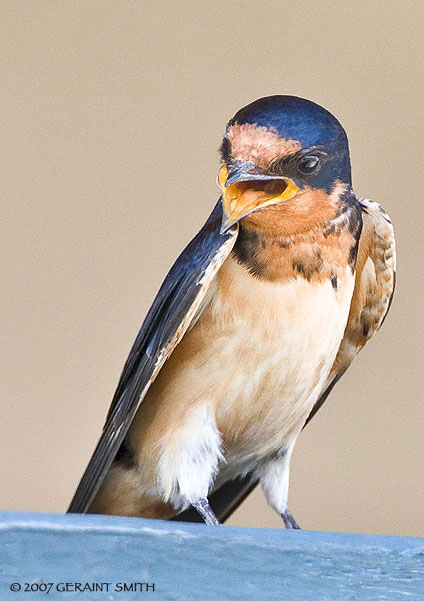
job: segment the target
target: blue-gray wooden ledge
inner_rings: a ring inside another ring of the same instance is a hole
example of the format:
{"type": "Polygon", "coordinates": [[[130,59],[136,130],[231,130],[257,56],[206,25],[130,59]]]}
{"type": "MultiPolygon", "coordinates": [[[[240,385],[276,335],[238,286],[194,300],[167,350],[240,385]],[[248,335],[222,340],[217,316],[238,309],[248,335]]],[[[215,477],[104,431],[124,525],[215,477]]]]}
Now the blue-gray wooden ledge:
{"type": "Polygon", "coordinates": [[[90,601],[139,600],[147,597],[156,600],[184,601],[281,600],[323,601],[424,600],[424,539],[404,537],[225,527],[209,527],[201,525],[104,516],[52,515],[33,513],[7,513],[0,513],[0,601],[50,599],[90,601]],[[23,587],[17,593],[9,589],[13,583],[23,587]],[[47,583],[50,587],[49,595],[36,589],[43,589],[47,583]],[[86,588],[84,592],[78,591],[75,582],[86,588]]]}

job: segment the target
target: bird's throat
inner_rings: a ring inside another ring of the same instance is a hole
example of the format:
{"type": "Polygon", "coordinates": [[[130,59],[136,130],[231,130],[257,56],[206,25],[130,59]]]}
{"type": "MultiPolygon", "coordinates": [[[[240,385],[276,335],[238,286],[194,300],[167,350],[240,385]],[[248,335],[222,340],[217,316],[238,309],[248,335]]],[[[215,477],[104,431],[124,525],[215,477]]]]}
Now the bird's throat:
{"type": "Polygon", "coordinates": [[[356,252],[361,226],[361,216],[356,204],[342,205],[335,207],[320,207],[311,218],[311,213],[294,215],[295,211],[284,205],[267,208],[240,221],[238,238],[232,252],[233,257],[249,271],[251,275],[258,278],[281,283],[290,279],[303,278],[311,282],[322,282],[329,279],[335,284],[349,265],[353,268],[356,257],[356,252]]]}

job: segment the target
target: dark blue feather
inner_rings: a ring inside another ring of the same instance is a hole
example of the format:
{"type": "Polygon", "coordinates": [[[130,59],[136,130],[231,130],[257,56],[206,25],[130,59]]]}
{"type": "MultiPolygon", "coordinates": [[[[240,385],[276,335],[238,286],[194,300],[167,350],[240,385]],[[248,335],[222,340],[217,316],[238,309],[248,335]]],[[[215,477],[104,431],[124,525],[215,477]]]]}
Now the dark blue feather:
{"type": "Polygon", "coordinates": [[[235,235],[234,229],[223,235],[219,234],[222,217],[222,207],[220,199],[203,227],[178,258],[167,275],[143,323],[130,352],[117,387],[101,437],[67,512],[82,513],[87,511],[115,457],[125,437],[142,399],[142,395],[152,376],[160,353],[173,338],[202,287],[201,281],[205,271],[227,240],[235,235]]]}

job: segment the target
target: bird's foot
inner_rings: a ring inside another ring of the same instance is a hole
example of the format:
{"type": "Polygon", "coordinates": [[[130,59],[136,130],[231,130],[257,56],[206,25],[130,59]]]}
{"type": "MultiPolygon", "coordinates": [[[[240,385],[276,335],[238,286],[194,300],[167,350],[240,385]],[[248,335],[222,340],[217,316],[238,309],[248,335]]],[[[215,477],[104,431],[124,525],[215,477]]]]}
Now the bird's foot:
{"type": "Polygon", "coordinates": [[[206,498],[202,498],[192,503],[192,505],[198,512],[202,517],[207,525],[218,525],[220,524],[209,504],[208,500],[206,498]]]}
{"type": "Polygon", "coordinates": [[[299,525],[297,523],[293,516],[287,508],[281,515],[282,518],[286,529],[301,529],[299,525]]]}

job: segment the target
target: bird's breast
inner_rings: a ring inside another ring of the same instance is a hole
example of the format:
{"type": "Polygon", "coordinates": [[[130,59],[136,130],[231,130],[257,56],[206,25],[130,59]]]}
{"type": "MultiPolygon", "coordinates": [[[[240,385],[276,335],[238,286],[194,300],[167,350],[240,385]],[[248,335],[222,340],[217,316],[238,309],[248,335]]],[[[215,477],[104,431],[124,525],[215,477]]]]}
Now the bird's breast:
{"type": "MultiPolygon", "coordinates": [[[[181,455],[183,447],[198,431],[201,440],[205,414],[211,417],[222,440],[222,450],[231,476],[247,470],[261,459],[277,451],[298,433],[323,387],[340,345],[347,320],[355,277],[349,264],[337,265],[337,282],[329,275],[309,278],[299,271],[291,271],[291,277],[271,280],[255,276],[236,254],[231,254],[225,261],[210,286],[203,312],[175,349],[161,370],[138,411],[130,432],[130,443],[139,453],[144,472],[154,472],[157,459],[164,450],[176,457],[181,455]]],[[[276,254],[274,262],[281,260],[276,254]]]]}
{"type": "Polygon", "coordinates": [[[215,373],[218,379],[215,409],[218,427],[229,455],[240,455],[252,453],[257,456],[265,456],[279,448],[286,439],[298,432],[322,389],[338,350],[347,321],[354,282],[351,269],[346,267],[336,289],[329,277],[320,282],[311,282],[301,276],[278,284],[254,277],[233,257],[229,257],[218,274],[214,296],[199,325],[204,331],[209,330],[209,357],[212,353],[215,373]]]}

